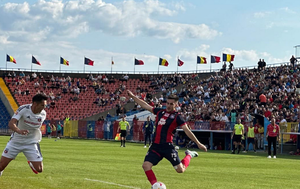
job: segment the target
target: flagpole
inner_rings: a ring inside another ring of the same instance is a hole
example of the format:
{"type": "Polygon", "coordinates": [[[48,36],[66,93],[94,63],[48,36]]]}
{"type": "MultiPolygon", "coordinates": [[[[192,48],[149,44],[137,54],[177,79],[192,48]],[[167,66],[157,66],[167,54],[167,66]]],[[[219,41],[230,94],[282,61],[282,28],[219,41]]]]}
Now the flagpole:
{"type": "Polygon", "coordinates": [[[61,73],[61,64],[59,59],[59,66],[60,64],[59,70],[61,73]]]}
{"type": "Polygon", "coordinates": [[[135,73],[135,56],[134,58],[134,75],[135,73]]]}
{"type": "Polygon", "coordinates": [[[178,64],[179,56],[177,56],[177,75],[178,73],[178,69],[179,65],[178,64]]]}
{"type": "Polygon", "coordinates": [[[210,73],[211,71],[211,64],[213,63],[210,63],[210,73]]]}
{"type": "Polygon", "coordinates": [[[6,57],[5,61],[6,59],[6,72],[7,70],[7,53],[5,59],[6,57]]]}
{"type": "Polygon", "coordinates": [[[84,59],[84,68],[83,73],[85,73],[85,56],[84,59]]]}
{"type": "Polygon", "coordinates": [[[111,58],[111,75],[112,73],[112,67],[113,63],[112,65],[113,61],[113,55],[111,58]]]}
{"type": "MultiPolygon", "coordinates": [[[[31,62],[31,73],[32,71],[32,60],[31,62]]],[[[33,55],[32,54],[32,56],[33,56],[33,55]]]]}
{"type": "MultiPolygon", "coordinates": [[[[197,66],[198,62],[196,60],[196,74],[197,72],[197,66]]],[[[200,58],[200,64],[201,62],[201,56],[200,58]]]]}
{"type": "Polygon", "coordinates": [[[159,63],[158,65],[158,75],[159,73],[159,63]]]}

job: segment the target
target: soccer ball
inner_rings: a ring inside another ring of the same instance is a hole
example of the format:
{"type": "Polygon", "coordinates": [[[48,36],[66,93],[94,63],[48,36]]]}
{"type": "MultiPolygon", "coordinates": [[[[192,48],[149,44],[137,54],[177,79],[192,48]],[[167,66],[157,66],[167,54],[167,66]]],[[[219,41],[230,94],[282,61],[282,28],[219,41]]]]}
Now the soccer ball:
{"type": "Polygon", "coordinates": [[[157,182],[153,184],[151,188],[152,189],[166,189],[166,185],[164,183],[160,182],[157,182]]]}

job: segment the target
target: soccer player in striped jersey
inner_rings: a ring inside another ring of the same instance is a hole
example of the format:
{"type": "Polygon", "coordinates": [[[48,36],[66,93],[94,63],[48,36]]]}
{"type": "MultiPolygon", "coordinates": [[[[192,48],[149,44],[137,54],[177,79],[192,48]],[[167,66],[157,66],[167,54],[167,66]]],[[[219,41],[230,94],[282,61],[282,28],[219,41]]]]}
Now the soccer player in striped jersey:
{"type": "Polygon", "coordinates": [[[199,156],[197,152],[188,150],[185,152],[186,156],[180,161],[178,154],[173,145],[173,137],[177,127],[180,126],[189,138],[197,144],[198,148],[207,151],[207,149],[204,145],[200,143],[193,133],[190,130],[180,114],[176,110],[178,103],[179,98],[175,95],[169,95],[167,99],[166,105],[166,109],[154,108],[148,104],[144,101],[135,96],[131,91],[127,90],[128,95],[137,103],[143,108],[155,114],[156,118],[155,123],[156,129],[153,136],[152,144],[147,153],[144,160],[143,166],[142,166],[149,181],[152,185],[157,182],[156,176],[152,170],[152,167],[156,165],[165,157],[173,166],[175,170],[179,173],[183,173],[189,165],[191,158],[199,156]]]}

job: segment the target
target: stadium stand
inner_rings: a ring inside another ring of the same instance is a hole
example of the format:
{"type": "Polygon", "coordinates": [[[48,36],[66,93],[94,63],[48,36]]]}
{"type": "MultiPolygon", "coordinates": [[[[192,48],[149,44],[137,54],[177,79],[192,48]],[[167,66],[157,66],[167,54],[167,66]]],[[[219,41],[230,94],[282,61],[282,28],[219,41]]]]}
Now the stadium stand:
{"type": "Polygon", "coordinates": [[[8,133],[8,123],[11,117],[8,112],[5,106],[2,101],[1,99],[0,102],[0,133],[8,133]]]}

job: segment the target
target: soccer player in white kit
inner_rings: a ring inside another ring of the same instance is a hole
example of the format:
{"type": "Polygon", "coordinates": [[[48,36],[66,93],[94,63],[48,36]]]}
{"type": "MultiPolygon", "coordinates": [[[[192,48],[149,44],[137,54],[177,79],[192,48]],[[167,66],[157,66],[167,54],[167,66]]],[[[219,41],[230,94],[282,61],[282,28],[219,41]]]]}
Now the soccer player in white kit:
{"type": "Polygon", "coordinates": [[[13,132],[10,140],[7,144],[2,154],[0,162],[0,177],[3,171],[10,162],[12,160],[21,152],[23,152],[27,159],[29,165],[33,172],[37,174],[43,172],[43,158],[40,149],[39,143],[42,139],[42,135],[40,129],[43,123],[46,118],[46,112],[44,109],[46,106],[48,97],[43,94],[36,94],[32,99],[32,104],[28,104],[20,106],[11,119],[9,123],[9,127],[13,132]]]}

